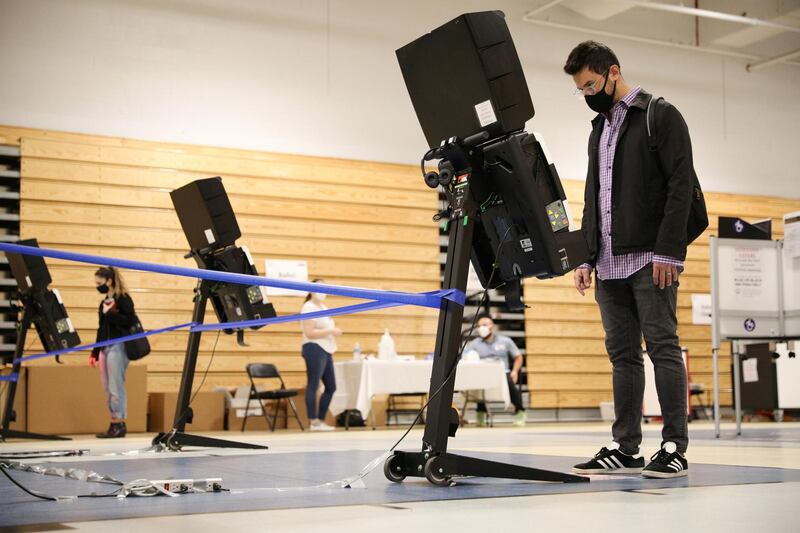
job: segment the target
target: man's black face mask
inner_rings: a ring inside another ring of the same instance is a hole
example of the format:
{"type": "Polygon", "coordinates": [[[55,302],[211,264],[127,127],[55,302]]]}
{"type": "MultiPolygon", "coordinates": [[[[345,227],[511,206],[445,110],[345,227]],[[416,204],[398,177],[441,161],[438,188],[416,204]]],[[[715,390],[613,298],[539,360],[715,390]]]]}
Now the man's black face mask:
{"type": "Polygon", "coordinates": [[[609,72],[607,70],[605,77],[605,81],[601,89],[596,93],[592,95],[584,95],[585,100],[590,109],[598,113],[607,113],[613,106],[613,99],[616,87],[616,80],[614,83],[614,89],[610,95],[605,92],[605,88],[607,84],[609,72]]]}

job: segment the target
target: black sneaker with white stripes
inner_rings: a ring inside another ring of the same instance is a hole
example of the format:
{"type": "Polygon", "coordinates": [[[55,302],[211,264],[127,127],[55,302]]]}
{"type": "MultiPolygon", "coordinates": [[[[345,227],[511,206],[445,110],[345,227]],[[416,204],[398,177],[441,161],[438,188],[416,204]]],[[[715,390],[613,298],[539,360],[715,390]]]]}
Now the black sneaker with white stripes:
{"type": "Polygon", "coordinates": [[[625,454],[620,451],[617,443],[613,443],[608,447],[604,447],[589,461],[575,465],[572,470],[576,474],[637,474],[641,473],[644,466],[644,458],[638,455],[634,456],[625,454]]]}
{"type": "Polygon", "coordinates": [[[688,462],[682,454],[678,452],[675,443],[667,442],[663,446],[658,452],[651,457],[650,463],[646,466],[642,472],[643,477],[656,478],[672,478],[684,476],[688,475],[688,462]]]}

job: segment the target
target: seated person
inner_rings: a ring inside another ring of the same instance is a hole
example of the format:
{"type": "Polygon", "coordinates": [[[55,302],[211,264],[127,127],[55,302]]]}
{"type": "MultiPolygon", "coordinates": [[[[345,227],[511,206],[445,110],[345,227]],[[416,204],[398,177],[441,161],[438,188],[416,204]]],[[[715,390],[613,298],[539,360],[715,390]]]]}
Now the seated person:
{"type": "MultiPolygon", "coordinates": [[[[477,330],[479,337],[469,342],[464,351],[465,355],[472,351],[476,352],[481,359],[488,360],[498,360],[503,362],[506,371],[511,401],[515,408],[514,426],[524,426],[526,422],[526,413],[522,403],[522,397],[517,385],[519,381],[519,374],[523,360],[518,347],[509,337],[498,334],[493,319],[487,314],[483,314],[479,317],[477,330]],[[513,358],[513,367],[509,370],[509,358],[513,358]]],[[[477,413],[477,426],[487,426],[487,411],[485,402],[478,402],[477,413]]]]}

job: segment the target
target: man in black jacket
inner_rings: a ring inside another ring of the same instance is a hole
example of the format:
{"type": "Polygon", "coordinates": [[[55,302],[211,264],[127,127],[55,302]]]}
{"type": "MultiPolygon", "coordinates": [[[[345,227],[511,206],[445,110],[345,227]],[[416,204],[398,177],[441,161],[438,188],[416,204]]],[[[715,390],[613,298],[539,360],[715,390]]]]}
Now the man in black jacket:
{"type": "Polygon", "coordinates": [[[686,475],[689,467],[684,455],[688,444],[687,413],[687,378],[677,333],[676,303],[678,283],[687,249],[687,227],[695,179],[690,139],[685,122],[676,108],[662,100],[651,99],[651,95],[625,81],[616,55],[607,46],[589,40],[578,45],[570,54],[563,70],[576,81],[576,92],[597,115],[593,120],[588,149],[589,160],[582,227],[590,249],[590,262],[575,270],[575,287],[581,294],[592,285],[591,273],[595,270],[597,285],[595,293],[605,332],[605,344],[612,366],[615,418],[612,428],[613,441],[587,462],[574,466],[577,473],[635,473],[662,478],[686,475]],[[658,395],[664,421],[661,449],[653,455],[647,467],[639,453],[644,383],[642,335],[654,365],[658,395]],[[658,127],[648,136],[648,105],[658,127]]]}

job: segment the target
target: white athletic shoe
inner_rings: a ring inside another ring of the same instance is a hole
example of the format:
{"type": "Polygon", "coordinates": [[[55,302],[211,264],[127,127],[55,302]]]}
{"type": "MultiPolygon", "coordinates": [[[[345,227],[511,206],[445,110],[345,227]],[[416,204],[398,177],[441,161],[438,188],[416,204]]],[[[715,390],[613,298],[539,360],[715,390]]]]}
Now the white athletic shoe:
{"type": "Polygon", "coordinates": [[[333,431],[336,429],[331,426],[320,420],[312,420],[310,423],[310,431],[333,431]]]}

